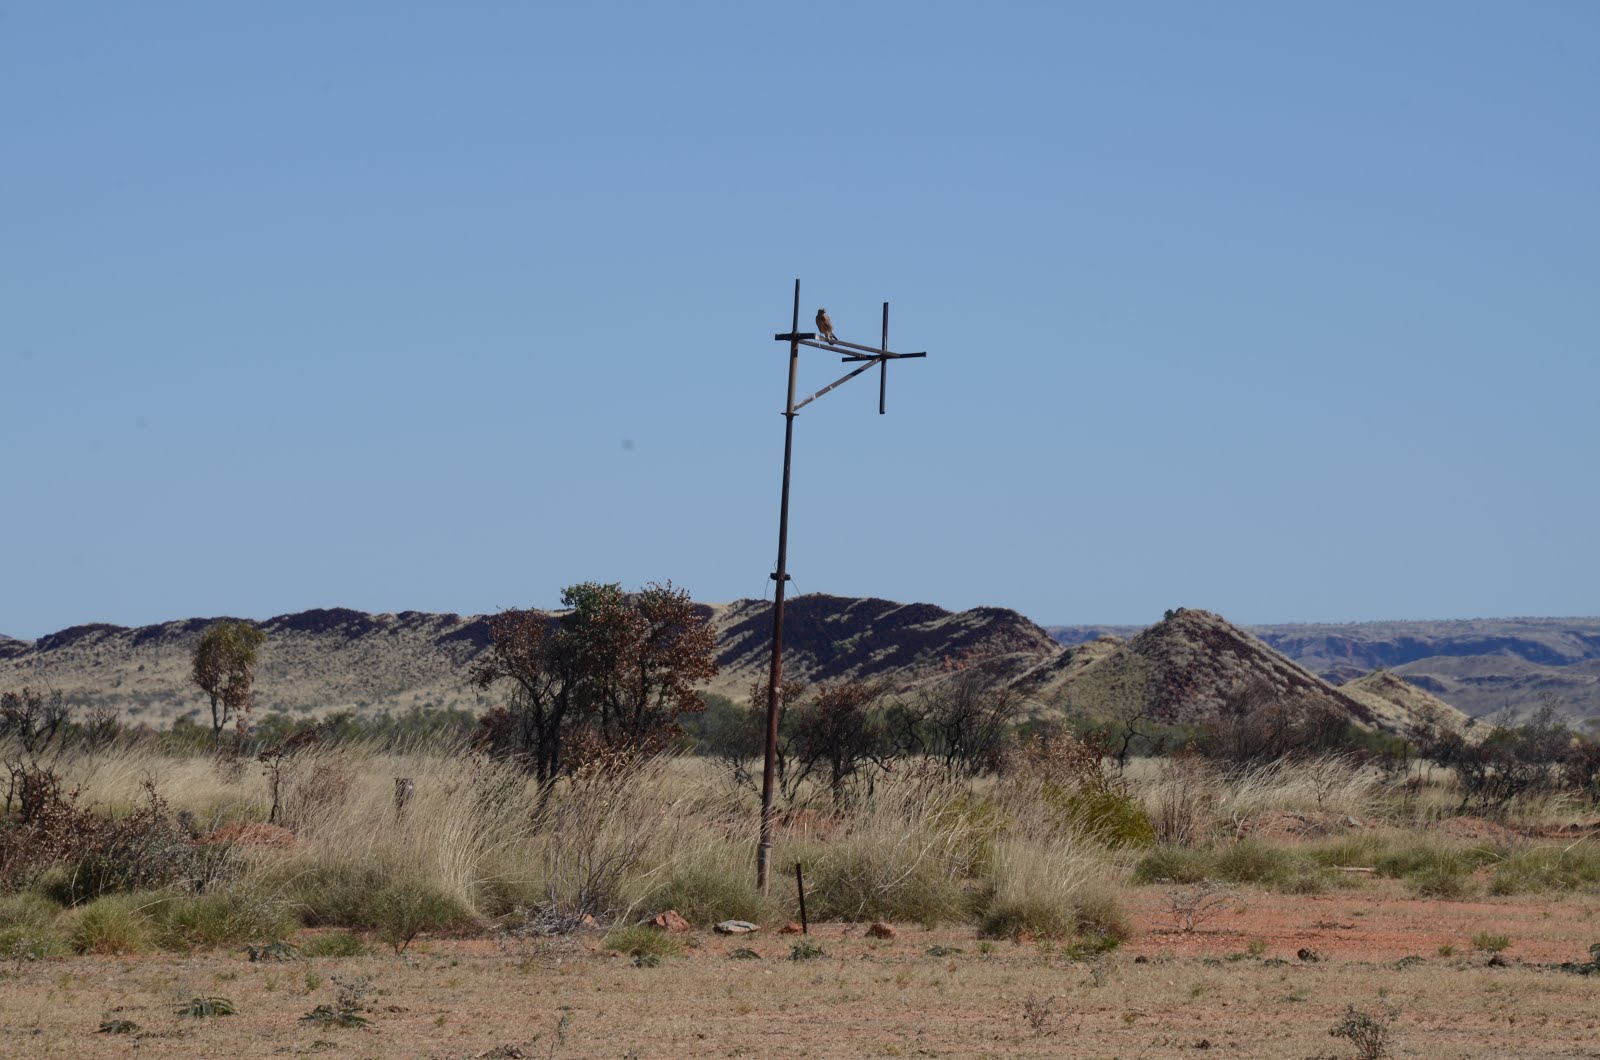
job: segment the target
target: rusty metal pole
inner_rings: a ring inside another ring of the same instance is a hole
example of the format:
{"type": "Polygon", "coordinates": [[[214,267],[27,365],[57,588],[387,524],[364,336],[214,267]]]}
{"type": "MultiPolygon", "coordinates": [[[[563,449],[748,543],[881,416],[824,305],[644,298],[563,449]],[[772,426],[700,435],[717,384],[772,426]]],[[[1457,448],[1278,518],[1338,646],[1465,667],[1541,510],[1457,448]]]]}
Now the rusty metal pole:
{"type": "Polygon", "coordinates": [[[763,775],[761,817],[757,864],[757,886],[763,896],[769,895],[771,859],[774,833],[774,799],[782,668],[782,643],[787,574],[787,542],[796,384],[799,352],[799,331],[800,281],[795,281],[793,316],[790,335],[790,355],[785,416],[786,420],[777,562],[775,579],[773,632],[766,723],[766,742],[763,775]]]}
{"type": "Polygon", "coordinates": [[[763,897],[770,891],[771,859],[775,827],[774,806],[777,760],[779,715],[781,703],[784,612],[787,583],[787,542],[794,420],[800,409],[871,368],[875,362],[880,366],[880,414],[884,412],[887,360],[926,357],[926,352],[894,353],[887,349],[888,303],[883,303],[883,328],[881,346],[874,348],[828,337],[826,343],[818,343],[816,333],[799,333],[800,280],[796,278],[791,331],[773,337],[790,345],[782,487],[777,568],[771,576],[775,581],[772,648],[768,691],[766,741],[763,775],[760,832],[757,854],[757,885],[763,897]],[[798,357],[801,344],[843,355],[840,360],[859,365],[843,376],[797,403],[796,398],[798,357]]]}
{"type": "MultiPolygon", "coordinates": [[[[879,411],[880,415],[885,414],[887,360],[883,360],[879,362],[880,368],[880,382],[879,411]]],[[[884,302],[882,316],[882,334],[880,348],[884,350],[888,349],[887,343],[889,308],[889,302],[884,302]]]]}

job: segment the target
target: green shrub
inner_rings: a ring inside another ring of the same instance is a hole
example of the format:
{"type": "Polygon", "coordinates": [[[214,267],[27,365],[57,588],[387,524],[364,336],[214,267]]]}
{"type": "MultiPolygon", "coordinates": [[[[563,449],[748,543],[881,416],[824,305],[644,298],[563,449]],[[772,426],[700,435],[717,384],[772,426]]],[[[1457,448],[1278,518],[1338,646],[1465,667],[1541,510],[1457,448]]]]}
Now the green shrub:
{"type": "Polygon", "coordinates": [[[1146,884],[1164,881],[1174,883],[1191,884],[1218,877],[1215,855],[1212,851],[1168,846],[1153,849],[1139,860],[1133,871],[1133,882],[1146,884]]]}
{"type": "Polygon", "coordinates": [[[1217,855],[1215,865],[1219,877],[1234,883],[1277,884],[1287,879],[1295,867],[1296,858],[1287,849],[1266,844],[1254,839],[1245,839],[1233,845],[1222,849],[1217,855]]]}
{"type": "Polygon", "coordinates": [[[408,881],[391,884],[373,895],[370,908],[377,937],[392,946],[397,954],[403,952],[420,933],[446,930],[468,922],[471,915],[457,900],[430,886],[417,882],[408,881]]]}
{"type": "Polygon", "coordinates": [[[363,956],[369,952],[367,945],[360,936],[352,932],[340,931],[322,932],[307,940],[300,948],[301,957],[343,958],[363,956]]]}
{"type": "Polygon", "coordinates": [[[1423,867],[1403,877],[1409,888],[1418,896],[1448,900],[1460,900],[1475,894],[1475,887],[1469,870],[1458,864],[1440,863],[1423,867]]]}
{"type": "Polygon", "coordinates": [[[376,897],[392,883],[389,874],[379,869],[348,864],[331,864],[316,867],[297,874],[281,883],[285,896],[299,911],[302,922],[311,927],[325,926],[370,929],[377,925],[377,914],[373,904],[376,897]]]}
{"type": "Polygon", "coordinates": [[[60,906],[39,894],[27,892],[0,895],[0,929],[15,927],[46,927],[53,923],[60,912],[60,906]]]}
{"type": "Polygon", "coordinates": [[[1305,848],[1306,855],[1318,864],[1327,868],[1350,867],[1371,867],[1391,849],[1391,843],[1382,836],[1371,833],[1356,833],[1311,844],[1305,848]]]}
{"type": "Polygon", "coordinates": [[[1107,944],[1101,948],[1109,949],[1132,935],[1132,925],[1115,893],[1109,889],[1090,886],[1079,891],[1075,906],[1078,932],[1081,940],[1092,943],[1098,940],[1107,944]]]}
{"type": "Polygon", "coordinates": [[[57,905],[37,894],[23,893],[0,896],[0,959],[35,960],[64,954],[70,950],[56,925],[61,911],[57,905]]]}
{"type": "Polygon", "coordinates": [[[753,876],[748,872],[731,872],[726,866],[697,865],[679,869],[648,897],[642,905],[651,910],[674,909],[692,924],[705,925],[731,919],[762,923],[777,919],[772,903],[762,898],[754,886],[753,876]]]}
{"type": "Polygon", "coordinates": [[[1398,1007],[1385,1003],[1375,1014],[1360,1010],[1352,1004],[1347,1007],[1346,1016],[1328,1032],[1331,1036],[1349,1039],[1361,1060],[1379,1060],[1388,1055],[1389,1047],[1393,1037],[1393,1028],[1399,1014],[1398,1007]]]}
{"type": "Polygon", "coordinates": [[[1020,938],[1025,936],[1050,940],[1075,939],[1085,951],[1101,952],[1115,947],[1131,933],[1131,926],[1120,906],[1110,894],[1096,890],[1083,890],[1064,902],[1047,894],[1016,894],[1006,899],[993,901],[984,912],[980,922],[980,934],[996,938],[1020,938]]]}
{"type": "Polygon", "coordinates": [[[1156,843],[1156,832],[1150,819],[1134,797],[1121,790],[1097,790],[1085,788],[1061,799],[1060,808],[1090,837],[1108,846],[1149,847],[1156,843]]]}
{"type": "Polygon", "coordinates": [[[1404,880],[1410,889],[1419,896],[1444,899],[1462,899],[1476,892],[1471,873],[1475,868],[1497,858],[1497,851],[1482,847],[1467,848],[1428,842],[1420,842],[1396,847],[1375,859],[1375,866],[1380,874],[1404,880]]]}
{"type": "Polygon", "coordinates": [[[646,925],[630,925],[616,928],[607,935],[604,941],[606,948],[635,957],[650,956],[658,958],[679,956],[682,952],[682,945],[677,938],[666,932],[646,925]]]}
{"type": "Polygon", "coordinates": [[[218,996],[197,996],[177,1007],[175,1011],[175,1015],[197,1018],[206,1018],[222,1016],[229,1016],[237,1014],[237,1007],[231,1000],[218,996]]]}
{"type": "Polygon", "coordinates": [[[1286,894],[1307,896],[1323,894],[1338,882],[1330,873],[1312,864],[1296,866],[1288,876],[1277,882],[1277,889],[1286,894]]]}
{"type": "Polygon", "coordinates": [[[1462,847],[1424,841],[1395,847],[1374,859],[1373,865],[1381,875],[1402,879],[1425,872],[1468,873],[1480,866],[1503,859],[1503,853],[1487,847],[1462,847]]]}
{"type": "Polygon", "coordinates": [[[1485,931],[1473,935],[1470,941],[1476,949],[1493,954],[1500,953],[1510,946],[1509,936],[1485,931]]]}
{"type": "Polygon", "coordinates": [[[932,827],[948,835],[960,838],[953,861],[962,871],[973,876],[981,876],[990,870],[996,845],[1012,821],[1004,806],[992,797],[983,797],[964,791],[950,799],[933,817],[930,823],[932,827]]]}
{"type": "Polygon", "coordinates": [[[1111,891],[1102,884],[1100,863],[1092,847],[1073,847],[1014,838],[998,845],[979,921],[981,933],[993,937],[1023,937],[1056,940],[1075,939],[1083,948],[1098,950],[1110,949],[1127,936],[1131,927],[1111,891]]]}
{"type": "Polygon", "coordinates": [[[1492,893],[1503,895],[1533,892],[1576,890],[1600,882],[1600,849],[1589,844],[1564,849],[1546,848],[1522,851],[1512,854],[1499,864],[1490,886],[1492,893]]]}
{"type": "Polygon", "coordinates": [[[138,954],[149,950],[154,943],[155,923],[152,913],[167,900],[167,896],[147,893],[103,897],[91,902],[73,913],[67,935],[70,944],[76,952],[106,955],[138,954]]]}
{"type": "Polygon", "coordinates": [[[250,887],[234,887],[225,890],[189,896],[179,896],[161,904],[155,912],[157,938],[165,949],[192,946],[210,947],[281,939],[296,928],[296,919],[287,905],[274,895],[250,887]]]}
{"type": "Polygon", "coordinates": [[[809,913],[813,919],[856,921],[882,919],[908,921],[928,926],[967,919],[971,911],[969,899],[957,881],[951,878],[945,866],[930,856],[920,857],[906,848],[859,842],[845,841],[820,859],[807,875],[809,913]]]}
{"type": "Polygon", "coordinates": [[[1026,937],[1055,940],[1063,939],[1075,935],[1077,928],[1075,909],[1044,897],[1021,895],[1006,901],[997,901],[990,904],[980,920],[980,933],[988,937],[1020,939],[1026,937]]]}

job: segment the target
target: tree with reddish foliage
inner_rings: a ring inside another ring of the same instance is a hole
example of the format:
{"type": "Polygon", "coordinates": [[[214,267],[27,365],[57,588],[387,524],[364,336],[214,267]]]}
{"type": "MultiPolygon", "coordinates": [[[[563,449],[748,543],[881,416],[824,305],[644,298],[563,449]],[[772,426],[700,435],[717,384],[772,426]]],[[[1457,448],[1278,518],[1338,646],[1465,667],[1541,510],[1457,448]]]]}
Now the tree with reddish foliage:
{"type": "Polygon", "coordinates": [[[573,705],[577,674],[569,644],[545,613],[526,609],[509,609],[489,619],[490,643],[488,653],[474,665],[470,677],[474,684],[485,689],[498,682],[507,681],[512,685],[509,706],[496,707],[481,718],[479,741],[494,755],[521,755],[543,786],[553,782],[559,771],[562,754],[562,739],[573,705]]]}
{"type": "MultiPolygon", "coordinates": [[[[791,677],[780,685],[778,742],[775,769],[779,795],[789,804],[799,804],[808,781],[826,782],[834,807],[842,809],[859,790],[871,791],[876,773],[889,770],[896,751],[888,734],[882,702],[889,690],[884,682],[839,681],[812,686],[791,677]]],[[[760,780],[751,760],[763,750],[768,685],[764,678],[753,683],[749,695],[749,739],[724,751],[736,782],[755,788],[760,780]]]]}
{"type": "Polygon", "coordinates": [[[490,620],[490,651],[473,667],[472,680],[482,689],[503,680],[512,683],[511,703],[484,716],[482,739],[495,752],[523,755],[542,784],[551,784],[572,759],[650,754],[662,749],[682,731],[676,719],[704,707],[694,686],[717,674],[714,637],[707,618],[696,608],[686,591],[655,583],[629,594],[618,585],[590,582],[570,586],[561,593],[567,613],[556,619],[534,610],[508,610],[490,620]]]}
{"type": "Polygon", "coordinates": [[[715,639],[708,620],[699,612],[685,590],[676,589],[669,583],[651,583],[637,593],[625,594],[617,584],[586,583],[568,588],[562,600],[573,611],[563,618],[563,630],[575,644],[582,677],[582,704],[606,751],[613,753],[646,754],[661,750],[669,739],[682,733],[677,717],[704,709],[695,686],[715,675],[719,669],[714,659],[715,639]]]}

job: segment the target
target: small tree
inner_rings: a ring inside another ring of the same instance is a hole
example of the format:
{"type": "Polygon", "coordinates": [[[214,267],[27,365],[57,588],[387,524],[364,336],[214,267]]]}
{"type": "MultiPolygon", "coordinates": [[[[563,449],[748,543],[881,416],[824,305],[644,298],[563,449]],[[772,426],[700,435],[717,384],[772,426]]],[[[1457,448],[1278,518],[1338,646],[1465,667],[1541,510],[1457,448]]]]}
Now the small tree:
{"type": "Polygon", "coordinates": [[[1596,806],[1600,808],[1600,743],[1585,736],[1576,736],[1564,766],[1564,777],[1567,783],[1596,806]]]}
{"type": "Polygon", "coordinates": [[[26,686],[22,691],[0,694],[0,740],[6,743],[7,756],[4,766],[9,777],[3,811],[9,815],[16,801],[24,822],[29,822],[59,793],[60,785],[54,766],[64,747],[70,713],[58,690],[47,695],[26,686]]]}
{"type": "Polygon", "coordinates": [[[1285,759],[1300,759],[1346,748],[1352,724],[1330,702],[1307,696],[1281,693],[1263,678],[1251,678],[1231,688],[1213,715],[1203,721],[1198,749],[1208,757],[1237,767],[1285,759]]]}
{"type": "Polygon", "coordinates": [[[314,723],[297,729],[288,736],[276,741],[258,754],[257,759],[264,767],[263,772],[267,779],[271,803],[269,814],[269,824],[284,824],[284,797],[285,781],[294,759],[303,752],[314,747],[322,741],[325,731],[321,725],[314,723]]]}
{"type": "Polygon", "coordinates": [[[36,758],[61,741],[71,714],[59,691],[52,691],[48,696],[34,689],[25,687],[20,693],[8,692],[0,694],[0,738],[13,740],[24,754],[32,758],[36,758]]]}
{"type": "Polygon", "coordinates": [[[625,594],[617,584],[585,583],[567,588],[562,600],[573,611],[562,619],[563,633],[579,669],[582,704],[605,752],[635,754],[656,752],[681,731],[676,718],[705,708],[694,686],[716,675],[719,669],[714,657],[715,639],[707,617],[695,606],[686,590],[676,589],[669,583],[651,583],[637,593],[625,594]]]}
{"type": "Polygon", "coordinates": [[[792,752],[803,774],[825,774],[835,810],[844,808],[851,784],[864,776],[870,779],[869,765],[887,769],[887,741],[881,714],[874,706],[887,690],[883,683],[837,682],[817,686],[814,697],[789,714],[793,727],[792,752]]]}
{"type": "Polygon", "coordinates": [[[1021,692],[985,668],[981,660],[963,659],[946,662],[947,676],[919,689],[909,702],[899,704],[891,710],[889,723],[900,750],[907,755],[926,754],[941,763],[948,774],[969,778],[996,770],[1013,738],[1015,727],[1026,704],[1021,692]]]}
{"type": "Polygon", "coordinates": [[[1488,734],[1476,740],[1452,729],[1437,733],[1432,743],[1419,748],[1419,752],[1441,766],[1452,769],[1464,796],[1458,813],[1475,803],[1482,813],[1502,813],[1516,798],[1546,795],[1560,786],[1563,768],[1570,768],[1576,745],[1575,735],[1555,714],[1554,708],[1548,702],[1525,723],[1495,725],[1488,734]]]}
{"type": "MultiPolygon", "coordinates": [[[[755,763],[764,761],[770,679],[764,677],[753,682],[749,690],[744,717],[744,738],[727,742],[720,754],[731,770],[734,782],[760,792],[762,775],[755,763]]],[[[792,715],[809,689],[807,682],[794,678],[783,678],[779,690],[777,751],[774,763],[775,777],[779,794],[787,803],[793,803],[807,774],[804,770],[791,767],[795,754],[792,715]]]]}
{"type": "Polygon", "coordinates": [[[222,620],[209,627],[202,635],[193,655],[191,679],[210,699],[213,741],[220,743],[222,729],[231,718],[235,721],[238,740],[241,746],[248,732],[259,649],[266,639],[265,633],[246,621],[222,620]]]}
{"type": "Polygon", "coordinates": [[[544,788],[554,782],[561,766],[563,737],[572,709],[577,678],[575,658],[548,615],[535,610],[509,609],[489,619],[490,644],[487,653],[474,664],[469,679],[484,690],[497,682],[508,681],[512,686],[510,705],[489,711],[481,720],[480,741],[495,755],[519,755],[544,788]]]}
{"type": "Polygon", "coordinates": [[[694,686],[717,673],[710,622],[685,592],[666,583],[626,594],[618,584],[582,583],[563,590],[562,601],[568,612],[556,619],[537,611],[509,610],[490,620],[490,649],[473,667],[470,678],[482,689],[505,679],[514,687],[509,704],[488,713],[482,720],[484,744],[497,753],[525,755],[532,770],[547,788],[571,760],[600,755],[636,756],[660,750],[682,732],[676,718],[704,707],[694,686]]]}
{"type": "MultiPolygon", "coordinates": [[[[888,689],[884,683],[841,681],[813,686],[792,677],[782,682],[779,695],[779,722],[775,772],[779,796],[793,807],[799,801],[807,782],[815,778],[826,781],[834,807],[843,808],[855,786],[864,780],[870,791],[874,768],[888,770],[895,749],[886,725],[886,713],[878,705],[888,689]]],[[[732,769],[734,782],[758,788],[761,774],[752,767],[764,752],[768,681],[762,678],[751,685],[744,726],[745,738],[727,743],[722,755],[732,769]]]]}

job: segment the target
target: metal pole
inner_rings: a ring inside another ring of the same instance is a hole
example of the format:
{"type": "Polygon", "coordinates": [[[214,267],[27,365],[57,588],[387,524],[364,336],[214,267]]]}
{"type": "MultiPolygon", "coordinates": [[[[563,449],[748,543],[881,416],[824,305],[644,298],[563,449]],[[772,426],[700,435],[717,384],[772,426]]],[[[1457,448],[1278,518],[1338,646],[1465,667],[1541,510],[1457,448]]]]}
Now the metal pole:
{"type": "MultiPolygon", "coordinates": [[[[880,416],[885,414],[887,360],[880,360],[880,384],[879,407],[880,416]]],[[[882,334],[880,349],[887,351],[888,347],[887,337],[888,329],[889,303],[885,301],[883,305],[882,324],[882,334]]]]}
{"type": "Polygon", "coordinates": [[[782,643],[787,574],[787,542],[795,400],[799,346],[798,334],[800,281],[797,277],[795,284],[787,399],[785,415],[786,421],[777,563],[775,578],[773,634],[767,709],[766,745],[763,774],[760,838],[758,848],[757,881],[759,891],[764,896],[769,895],[774,826],[774,798],[781,682],[782,678],[782,643]]]}

